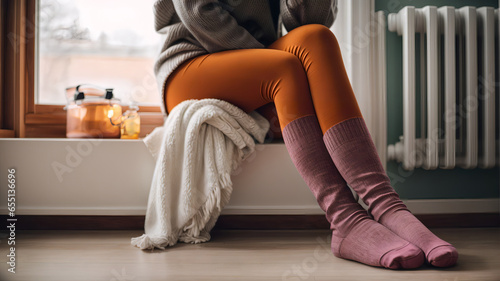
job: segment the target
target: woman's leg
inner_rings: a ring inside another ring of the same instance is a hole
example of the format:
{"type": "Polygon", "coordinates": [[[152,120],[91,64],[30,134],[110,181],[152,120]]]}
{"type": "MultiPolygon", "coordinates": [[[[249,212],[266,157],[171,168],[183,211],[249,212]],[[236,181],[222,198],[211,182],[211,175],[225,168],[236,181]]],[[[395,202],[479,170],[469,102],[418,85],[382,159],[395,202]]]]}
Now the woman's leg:
{"type": "Polygon", "coordinates": [[[235,50],[200,56],[182,65],[171,75],[166,86],[166,107],[169,111],[176,105],[186,99],[218,98],[236,105],[248,112],[254,110],[267,103],[274,101],[284,135],[285,143],[297,168],[306,181],[317,198],[320,205],[325,211],[333,231],[332,242],[334,255],[375,266],[383,266],[389,268],[413,268],[421,265],[424,257],[420,249],[399,237],[383,226],[370,218],[367,213],[354,199],[341,176],[336,170],[323,142],[321,130],[317,121],[308,86],[307,78],[300,60],[290,53],[277,50],[256,49],[254,50],[235,50]]]}
{"type": "Polygon", "coordinates": [[[315,114],[309,93],[308,83],[300,62],[291,54],[277,50],[255,49],[245,49],[241,50],[233,50],[199,56],[181,65],[169,78],[165,87],[166,95],[165,99],[168,112],[179,103],[188,99],[216,98],[229,102],[245,111],[250,112],[273,101],[281,106],[278,115],[282,128],[291,121],[302,116],[315,114]]]}
{"type": "Polygon", "coordinates": [[[309,25],[295,29],[272,45],[271,47],[289,52],[297,56],[301,61],[306,71],[313,102],[324,135],[323,139],[332,158],[341,175],[369,206],[371,212],[374,218],[403,238],[415,244],[424,251],[429,262],[436,266],[444,267],[454,265],[458,256],[456,249],[448,243],[438,238],[410,213],[390,184],[389,180],[382,166],[374,145],[360,112],[343,64],[339,46],[337,40],[329,29],[320,25],[309,25]]]}
{"type": "Polygon", "coordinates": [[[335,256],[358,261],[375,266],[382,266],[393,269],[404,268],[409,269],[416,268],[422,265],[425,259],[423,252],[417,247],[405,240],[401,239],[382,225],[371,219],[368,214],[355,200],[346,183],[336,168],[329,155],[322,138],[323,135],[316,116],[305,116],[289,123],[283,130],[283,138],[291,158],[301,175],[316,198],[318,203],[326,215],[332,230],[332,250],[335,256]]]}

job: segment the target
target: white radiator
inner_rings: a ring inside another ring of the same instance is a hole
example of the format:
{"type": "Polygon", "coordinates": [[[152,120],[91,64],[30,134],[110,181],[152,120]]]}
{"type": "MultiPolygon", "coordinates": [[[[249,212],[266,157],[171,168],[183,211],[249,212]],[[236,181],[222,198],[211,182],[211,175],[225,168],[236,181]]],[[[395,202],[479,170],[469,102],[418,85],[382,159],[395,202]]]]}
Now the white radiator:
{"type": "Polygon", "coordinates": [[[499,11],[491,7],[466,7],[460,8],[427,6],[420,9],[408,6],[401,10],[396,14],[388,14],[388,29],[402,35],[403,61],[403,135],[396,144],[388,145],[387,155],[389,160],[396,160],[402,163],[404,169],[410,170],[421,167],[425,169],[450,169],[455,167],[470,168],[490,168],[499,164],[498,154],[500,150],[498,138],[499,114],[498,96],[499,66],[499,11]],[[418,84],[421,90],[416,92],[418,84]],[[421,105],[417,107],[417,98],[421,105]],[[420,117],[417,123],[417,113],[420,117]]]}

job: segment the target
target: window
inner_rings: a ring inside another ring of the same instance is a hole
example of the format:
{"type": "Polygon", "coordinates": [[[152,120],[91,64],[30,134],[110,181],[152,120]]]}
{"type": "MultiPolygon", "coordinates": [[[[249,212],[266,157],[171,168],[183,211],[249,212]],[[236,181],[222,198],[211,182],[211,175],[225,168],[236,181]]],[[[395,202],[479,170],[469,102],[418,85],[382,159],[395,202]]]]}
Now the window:
{"type": "Polygon", "coordinates": [[[120,98],[123,104],[127,104],[132,101],[144,105],[160,105],[160,100],[153,71],[154,61],[160,45],[160,36],[154,31],[153,5],[155,0],[39,0],[38,19],[39,26],[38,49],[38,86],[36,100],[37,104],[66,104],[65,88],[84,83],[100,85],[106,88],[113,88],[116,97],[120,98]]]}
{"type": "Polygon", "coordinates": [[[65,88],[81,84],[93,84],[108,88],[114,88],[115,96],[120,99],[125,111],[130,100],[139,104],[141,117],[141,137],[163,124],[163,117],[160,110],[160,99],[153,71],[153,64],[160,45],[160,36],[154,32],[153,0],[1,0],[0,20],[2,24],[0,46],[1,61],[0,74],[1,103],[0,110],[0,136],[33,137],[65,137],[66,113],[63,108],[66,103],[65,88]],[[9,112],[10,105],[14,105],[14,112],[9,112]]]}

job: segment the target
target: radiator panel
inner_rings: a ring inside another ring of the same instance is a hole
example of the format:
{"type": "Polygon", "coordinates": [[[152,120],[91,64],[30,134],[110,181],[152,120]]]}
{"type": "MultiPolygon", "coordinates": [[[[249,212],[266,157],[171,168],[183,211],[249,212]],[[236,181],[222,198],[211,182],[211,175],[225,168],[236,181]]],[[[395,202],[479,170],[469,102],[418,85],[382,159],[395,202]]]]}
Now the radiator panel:
{"type": "Polygon", "coordinates": [[[478,167],[491,168],[498,164],[497,148],[500,144],[498,140],[498,109],[495,91],[497,92],[499,47],[494,44],[498,40],[499,28],[498,11],[490,7],[477,8],[468,6],[460,8],[427,6],[420,9],[408,6],[396,14],[390,14],[388,18],[389,30],[397,33],[403,37],[403,135],[398,143],[388,146],[388,159],[402,162],[403,168],[409,170],[416,168],[433,169],[441,168],[450,169],[457,166],[469,169],[478,167]],[[416,108],[416,50],[419,54],[422,73],[420,78],[422,103],[421,108],[416,108]],[[417,111],[422,116],[420,137],[416,139],[416,122],[415,117],[417,111]],[[425,40],[425,47],[419,48],[415,45],[415,36],[420,36],[422,47],[425,40]]]}
{"type": "Polygon", "coordinates": [[[480,53],[482,56],[481,60],[483,61],[481,72],[480,81],[482,85],[479,90],[480,97],[479,101],[482,105],[483,110],[482,115],[483,126],[482,133],[482,158],[480,164],[482,168],[490,168],[495,166],[496,155],[495,148],[496,143],[495,138],[495,52],[495,18],[494,9],[490,7],[477,8],[479,27],[478,25],[479,36],[482,43],[482,49],[480,53]]]}
{"type": "Polygon", "coordinates": [[[450,169],[455,167],[455,161],[456,129],[455,131],[456,123],[456,68],[455,55],[456,57],[455,46],[456,27],[455,9],[451,7],[442,7],[438,9],[440,33],[443,33],[443,62],[443,74],[441,83],[444,84],[442,88],[444,92],[443,98],[444,106],[444,115],[441,116],[444,120],[444,137],[443,158],[440,158],[441,168],[446,169],[450,169]]]}

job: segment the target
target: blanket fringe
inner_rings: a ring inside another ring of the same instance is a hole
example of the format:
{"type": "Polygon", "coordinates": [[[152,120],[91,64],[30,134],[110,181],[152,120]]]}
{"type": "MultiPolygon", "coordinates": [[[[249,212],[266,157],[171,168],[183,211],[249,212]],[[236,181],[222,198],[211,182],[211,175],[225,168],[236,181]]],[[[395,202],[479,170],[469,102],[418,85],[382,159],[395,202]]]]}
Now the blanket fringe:
{"type": "Polygon", "coordinates": [[[220,213],[223,208],[229,201],[232,190],[232,182],[229,173],[224,173],[219,175],[219,185],[213,188],[205,202],[194,216],[188,221],[183,229],[183,231],[179,238],[179,241],[187,243],[195,243],[195,244],[209,241],[211,237],[209,233],[215,224],[215,222],[220,213]]]}
{"type": "Polygon", "coordinates": [[[143,250],[156,248],[164,250],[166,246],[171,246],[176,244],[176,242],[173,237],[159,236],[161,237],[153,237],[146,234],[141,235],[141,236],[134,238],[131,239],[131,244],[143,250]]]}
{"type": "MultiPolygon", "coordinates": [[[[222,209],[229,201],[232,190],[232,182],[229,173],[224,173],[219,176],[219,185],[213,188],[205,202],[194,216],[188,221],[178,237],[178,241],[186,243],[191,243],[196,244],[206,242],[211,239],[210,232],[214,225],[222,209]]],[[[144,233],[142,236],[131,239],[131,244],[143,250],[156,248],[164,250],[166,247],[175,245],[177,242],[175,238],[163,236],[157,237],[152,237],[144,233]]]]}

